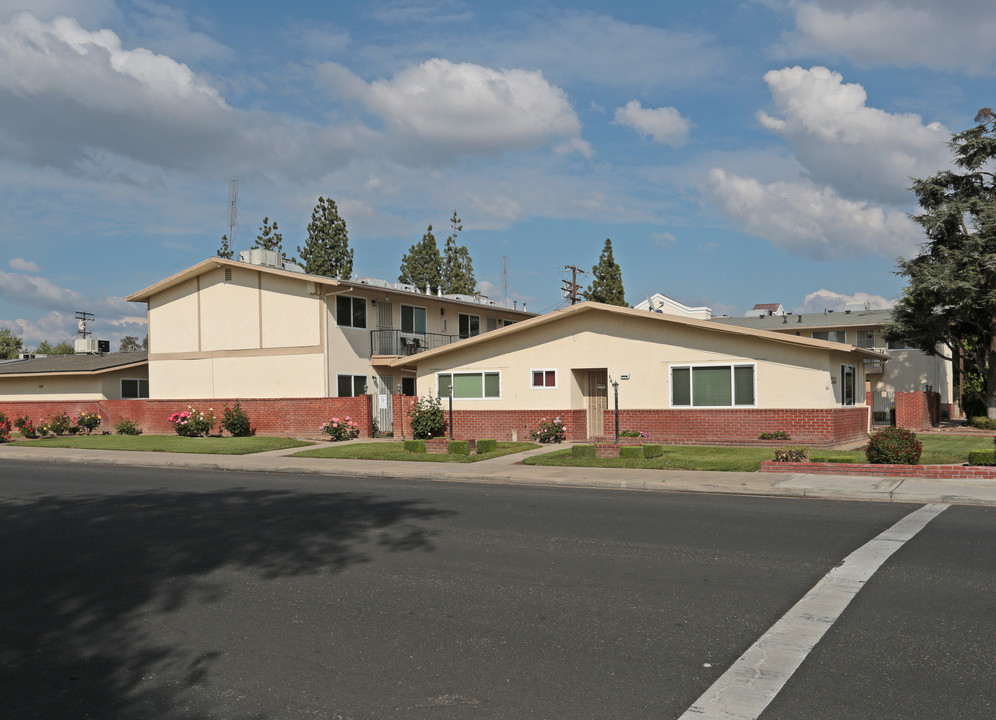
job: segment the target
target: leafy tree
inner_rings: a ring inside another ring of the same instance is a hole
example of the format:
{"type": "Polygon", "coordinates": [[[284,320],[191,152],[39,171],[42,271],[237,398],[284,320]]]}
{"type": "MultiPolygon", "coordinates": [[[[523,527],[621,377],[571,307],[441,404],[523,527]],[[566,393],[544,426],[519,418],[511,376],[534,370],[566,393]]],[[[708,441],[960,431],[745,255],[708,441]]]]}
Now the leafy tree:
{"type": "Polygon", "coordinates": [[[442,260],[442,282],[443,292],[449,294],[473,294],[476,290],[476,281],[474,274],[471,256],[465,245],[456,245],[457,235],[463,229],[461,220],[455,210],[450,220],[452,232],[445,242],[442,260]]]}
{"type": "Polygon", "coordinates": [[[282,235],[278,230],[278,226],[275,220],[271,225],[268,217],[264,217],[263,223],[256,240],[254,247],[269,250],[274,250],[280,253],[283,259],[287,259],[282,249],[282,235]]]}
{"type": "Polygon", "coordinates": [[[221,258],[232,259],[234,255],[234,251],[231,246],[227,234],[222,236],[220,248],[217,251],[216,255],[221,258]]]}
{"type": "Polygon", "coordinates": [[[119,352],[135,352],[147,348],[147,338],[140,344],[136,336],[125,336],[120,339],[119,352]]]}
{"type": "Polygon", "coordinates": [[[909,279],[901,299],[893,309],[892,322],[885,326],[883,333],[887,340],[902,340],[930,355],[961,356],[968,374],[977,373],[983,380],[981,391],[970,383],[964,385],[968,397],[963,397],[963,405],[978,402],[985,405],[989,418],[996,418],[996,177],[992,171],[992,163],[996,158],[996,112],[984,107],[975,118],[976,126],[953,136],[949,143],[957,169],[943,171],[924,179],[915,179],[912,188],[922,209],[913,218],[923,229],[927,237],[919,255],[909,260],[900,258],[897,273],[909,279]]]}
{"type": "Polygon", "coordinates": [[[619,306],[627,306],[625,299],[621,268],[614,260],[611,238],[606,240],[597,265],[592,268],[593,281],[583,293],[584,299],[619,306]]]}
{"type": "Polygon", "coordinates": [[[43,340],[36,348],[36,354],[55,355],[70,355],[75,353],[75,347],[68,340],[64,340],[53,346],[47,340],[43,340]]]}
{"type": "Polygon", "coordinates": [[[353,250],[349,248],[348,235],[345,220],[340,217],[336,204],[331,198],[327,199],[320,196],[311,216],[311,221],[308,226],[308,237],[304,248],[298,247],[297,251],[307,273],[335,278],[349,279],[352,274],[353,264],[353,250]]]}
{"type": "Polygon", "coordinates": [[[424,291],[427,287],[432,291],[442,286],[441,263],[441,256],[430,224],[426,232],[418,243],[412,245],[408,253],[403,256],[400,269],[399,282],[411,284],[424,291]]]}
{"type": "Polygon", "coordinates": [[[16,359],[23,348],[22,338],[16,335],[9,327],[4,327],[0,329],[0,359],[16,359]]]}

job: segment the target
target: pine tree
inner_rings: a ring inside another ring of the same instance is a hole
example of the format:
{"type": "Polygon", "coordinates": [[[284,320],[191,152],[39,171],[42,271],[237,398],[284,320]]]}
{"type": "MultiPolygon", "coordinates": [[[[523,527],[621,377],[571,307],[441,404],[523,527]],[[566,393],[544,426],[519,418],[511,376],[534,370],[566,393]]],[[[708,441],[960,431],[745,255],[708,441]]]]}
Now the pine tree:
{"type": "Polygon", "coordinates": [[[307,273],[348,280],[352,275],[353,261],[353,250],[349,248],[348,234],[345,220],[340,217],[336,204],[331,198],[327,199],[320,196],[311,216],[311,221],[308,226],[308,237],[304,247],[298,247],[297,251],[307,273]]]}
{"type": "Polygon", "coordinates": [[[613,305],[626,307],[621,269],[614,259],[611,239],[606,239],[605,243],[598,262],[592,269],[593,281],[583,293],[584,299],[613,305]]]}
{"type": "Polygon", "coordinates": [[[233,259],[234,252],[231,246],[227,235],[223,235],[221,241],[220,247],[217,251],[217,257],[228,259],[233,259]]]}
{"type": "Polygon", "coordinates": [[[120,341],[119,348],[119,352],[135,352],[144,348],[139,342],[137,336],[123,336],[120,341]]]}
{"type": "Polygon", "coordinates": [[[268,217],[264,217],[263,223],[259,233],[254,247],[269,250],[274,250],[281,254],[281,257],[286,260],[287,258],[282,249],[282,235],[278,230],[278,226],[275,220],[271,225],[268,217]]]}
{"type": "Polygon", "coordinates": [[[910,260],[900,259],[898,274],[908,277],[909,283],[901,299],[893,309],[891,323],[883,329],[886,340],[903,340],[927,354],[961,357],[969,379],[975,378],[977,382],[965,382],[963,403],[985,406],[989,418],[996,418],[996,179],[991,170],[996,154],[996,115],[991,108],[982,108],[975,118],[976,126],[953,136],[949,143],[957,166],[966,172],[944,171],[925,179],[915,179],[911,188],[918,198],[921,212],[912,218],[924,229],[927,239],[920,255],[910,260]]]}
{"type": "Polygon", "coordinates": [[[418,243],[412,245],[408,253],[403,256],[400,269],[399,282],[411,284],[417,287],[421,291],[425,291],[427,287],[431,293],[442,286],[441,263],[441,257],[430,224],[426,232],[418,243]]]}
{"type": "Polygon", "coordinates": [[[442,263],[442,282],[443,292],[447,294],[464,294],[469,295],[475,293],[476,287],[472,261],[469,251],[465,245],[458,246],[456,242],[458,233],[463,229],[461,220],[454,211],[451,221],[452,234],[445,241],[442,263]]]}

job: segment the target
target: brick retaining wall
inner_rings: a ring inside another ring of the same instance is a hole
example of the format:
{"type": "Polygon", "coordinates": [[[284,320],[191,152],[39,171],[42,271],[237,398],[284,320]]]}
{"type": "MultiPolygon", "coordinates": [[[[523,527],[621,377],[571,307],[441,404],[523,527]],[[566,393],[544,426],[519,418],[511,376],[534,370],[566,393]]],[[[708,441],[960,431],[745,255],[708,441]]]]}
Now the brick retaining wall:
{"type": "Polygon", "coordinates": [[[763,461],[759,472],[774,473],[793,473],[898,477],[911,477],[929,479],[996,479],[996,466],[937,465],[909,465],[858,463],[816,463],[763,461]]]}

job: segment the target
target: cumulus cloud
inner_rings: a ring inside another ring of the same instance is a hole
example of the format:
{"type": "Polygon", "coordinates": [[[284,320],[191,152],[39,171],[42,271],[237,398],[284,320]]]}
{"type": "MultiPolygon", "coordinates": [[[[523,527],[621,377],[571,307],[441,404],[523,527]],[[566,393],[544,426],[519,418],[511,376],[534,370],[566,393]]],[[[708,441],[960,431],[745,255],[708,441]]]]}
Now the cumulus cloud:
{"type": "Polygon", "coordinates": [[[757,116],[763,126],[784,138],[792,151],[814,182],[831,186],[841,197],[904,206],[912,200],[908,189],[911,177],[925,177],[950,164],[946,143],[950,136],[949,131],[938,123],[924,124],[920,116],[913,114],[893,114],[866,105],[867,95],[862,85],[843,82],[843,76],[824,67],[802,68],[797,66],[769,72],[763,77],[782,116],[777,118],[761,111],[757,116]]]}
{"type": "Polygon", "coordinates": [[[27,261],[21,258],[13,258],[7,263],[12,269],[30,272],[39,272],[39,267],[33,262],[27,261]]]}
{"type": "Polygon", "coordinates": [[[654,142],[665,144],[674,147],[680,147],[686,143],[691,125],[689,120],[681,116],[680,112],[675,107],[643,108],[640,102],[636,100],[632,100],[624,106],[616,109],[614,123],[634,128],[644,138],[651,136],[654,142]]]}
{"type": "Polygon", "coordinates": [[[826,289],[821,289],[806,295],[802,305],[794,310],[799,313],[807,313],[822,312],[826,310],[843,310],[854,304],[865,305],[872,310],[890,309],[895,303],[880,295],[858,292],[850,295],[831,291],[826,289]]]}
{"type": "Polygon", "coordinates": [[[110,317],[118,317],[135,313],[135,306],[121,297],[89,296],[77,291],[60,287],[44,277],[0,272],[0,297],[4,297],[20,305],[55,311],[75,311],[82,308],[110,317]]]}
{"type": "Polygon", "coordinates": [[[322,66],[321,75],[337,92],[353,97],[382,119],[386,126],[403,135],[441,149],[474,153],[497,154],[508,150],[538,147],[553,142],[587,154],[591,151],[580,137],[581,125],[564,92],[546,81],[541,72],[522,70],[497,70],[469,63],[456,63],[437,58],[402,70],[390,78],[367,83],[341,65],[329,63],[322,66]]]}
{"type": "Polygon", "coordinates": [[[0,154],[36,165],[75,169],[91,164],[106,164],[116,157],[165,168],[191,171],[224,167],[232,172],[250,172],[262,167],[282,176],[318,176],[331,165],[344,163],[365,139],[362,132],[347,128],[325,128],[301,123],[295,124],[262,113],[233,110],[210,82],[194,73],[187,65],[143,48],[127,49],[111,30],[87,31],[75,20],[63,16],[47,23],[28,13],[20,13],[0,26],[0,137],[0,154]]]}
{"type": "Polygon", "coordinates": [[[785,52],[794,54],[835,53],[867,65],[919,66],[940,69],[964,68],[976,72],[992,71],[996,60],[996,45],[991,41],[996,34],[996,18],[991,0],[953,0],[943,3],[931,0],[816,0],[792,3],[797,28],[785,38],[785,52]]]}
{"type": "Polygon", "coordinates": [[[710,171],[708,189],[713,199],[724,213],[751,234],[763,237],[782,249],[818,260],[829,260],[847,256],[865,256],[872,253],[891,258],[910,253],[917,247],[919,231],[903,212],[873,206],[867,203],[843,198],[831,188],[803,182],[778,182],[763,184],[754,179],[737,176],[718,168],[710,171]]]}

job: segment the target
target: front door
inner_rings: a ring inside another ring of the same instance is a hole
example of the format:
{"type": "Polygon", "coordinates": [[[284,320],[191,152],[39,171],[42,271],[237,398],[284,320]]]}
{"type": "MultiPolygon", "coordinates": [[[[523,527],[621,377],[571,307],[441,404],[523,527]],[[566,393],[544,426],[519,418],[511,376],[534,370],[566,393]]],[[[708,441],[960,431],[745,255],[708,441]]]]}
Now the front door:
{"type": "Polygon", "coordinates": [[[604,436],[604,414],[607,407],[607,369],[600,370],[588,370],[585,392],[587,412],[587,434],[589,438],[604,436]]]}

